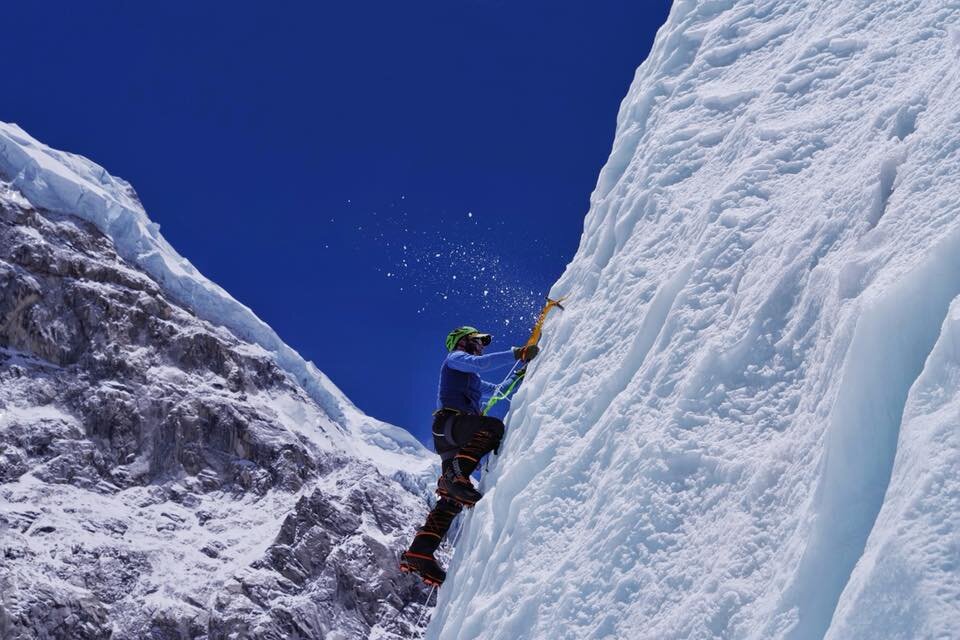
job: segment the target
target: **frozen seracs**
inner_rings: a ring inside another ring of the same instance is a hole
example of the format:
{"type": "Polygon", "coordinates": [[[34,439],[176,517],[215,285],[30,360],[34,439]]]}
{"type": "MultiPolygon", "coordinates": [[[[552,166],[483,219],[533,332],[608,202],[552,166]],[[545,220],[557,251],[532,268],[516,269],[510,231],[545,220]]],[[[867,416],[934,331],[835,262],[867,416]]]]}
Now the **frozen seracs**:
{"type": "Polygon", "coordinates": [[[485,496],[468,516],[426,637],[435,640],[778,638],[782,639],[960,638],[960,479],[958,310],[960,286],[960,5],[937,1],[679,0],[621,105],[612,152],[599,177],[578,252],[550,294],[568,297],[568,310],[549,324],[537,359],[507,418],[508,435],[482,486],[485,496]]]}

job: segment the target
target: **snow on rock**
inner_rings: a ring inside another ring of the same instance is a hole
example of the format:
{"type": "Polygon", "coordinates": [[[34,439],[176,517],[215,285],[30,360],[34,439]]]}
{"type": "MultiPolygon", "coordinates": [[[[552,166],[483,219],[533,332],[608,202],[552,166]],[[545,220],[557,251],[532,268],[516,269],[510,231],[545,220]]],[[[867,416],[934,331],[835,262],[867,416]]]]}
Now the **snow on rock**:
{"type": "Polygon", "coordinates": [[[6,191],[17,193],[33,206],[86,219],[111,238],[120,256],[146,271],[177,302],[186,306],[203,319],[228,329],[242,340],[258,345],[273,355],[279,366],[291,374],[310,396],[337,422],[350,429],[353,438],[343,440],[358,455],[374,455],[380,463],[396,465],[390,471],[402,472],[409,469],[411,458],[419,458],[418,467],[431,466],[433,456],[413,436],[403,429],[379,421],[370,429],[371,419],[359,421],[348,419],[362,414],[324,374],[282,341],[276,333],[250,310],[200,273],[162,237],[158,225],[148,218],[132,187],[125,181],[110,175],[101,167],[81,156],[52,149],[33,138],[17,125],[0,122],[0,176],[7,182],[6,191]]]}
{"type": "Polygon", "coordinates": [[[417,631],[429,590],[416,578],[401,573],[396,558],[423,519],[436,472],[433,457],[410,435],[363,414],[246,310],[172,252],[140,210],[131,189],[82,158],[48,150],[12,126],[0,125],[0,454],[0,636],[6,640],[56,639],[309,638],[406,638],[417,631]],[[230,323],[218,323],[217,310],[223,310],[230,323]]]}
{"type": "Polygon", "coordinates": [[[565,638],[788,638],[960,638],[960,440],[957,435],[960,305],[960,65],[960,4],[932,1],[678,0],[621,106],[612,152],[598,179],[578,252],[551,294],[568,297],[566,311],[549,320],[539,357],[512,406],[504,449],[484,480],[485,497],[468,516],[427,637],[436,640],[565,638]]]}

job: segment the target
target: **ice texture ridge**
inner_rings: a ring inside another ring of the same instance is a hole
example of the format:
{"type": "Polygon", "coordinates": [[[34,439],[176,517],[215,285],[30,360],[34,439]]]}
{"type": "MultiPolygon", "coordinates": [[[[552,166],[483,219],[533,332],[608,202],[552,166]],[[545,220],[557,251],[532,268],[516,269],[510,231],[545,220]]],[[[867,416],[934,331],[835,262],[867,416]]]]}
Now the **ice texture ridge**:
{"type": "Polygon", "coordinates": [[[960,64],[960,4],[935,1],[679,0],[621,104],[610,158],[599,175],[578,251],[550,295],[567,297],[567,310],[547,324],[542,349],[509,413],[507,438],[483,483],[486,496],[468,516],[427,636],[433,640],[776,638],[782,639],[960,638],[960,438],[955,424],[960,406],[960,311],[960,64]]]}

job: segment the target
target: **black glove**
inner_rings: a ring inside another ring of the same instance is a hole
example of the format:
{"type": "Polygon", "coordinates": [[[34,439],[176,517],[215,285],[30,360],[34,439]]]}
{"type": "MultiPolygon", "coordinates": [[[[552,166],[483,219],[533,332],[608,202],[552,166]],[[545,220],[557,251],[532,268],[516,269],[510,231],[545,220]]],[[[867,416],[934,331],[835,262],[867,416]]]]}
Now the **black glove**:
{"type": "Polygon", "coordinates": [[[525,376],[526,372],[526,367],[524,366],[514,372],[513,377],[515,379],[521,379],[525,376]]]}
{"type": "Polygon", "coordinates": [[[539,354],[539,347],[535,344],[523,347],[514,347],[513,350],[514,357],[519,360],[523,360],[525,362],[530,362],[539,354]]]}

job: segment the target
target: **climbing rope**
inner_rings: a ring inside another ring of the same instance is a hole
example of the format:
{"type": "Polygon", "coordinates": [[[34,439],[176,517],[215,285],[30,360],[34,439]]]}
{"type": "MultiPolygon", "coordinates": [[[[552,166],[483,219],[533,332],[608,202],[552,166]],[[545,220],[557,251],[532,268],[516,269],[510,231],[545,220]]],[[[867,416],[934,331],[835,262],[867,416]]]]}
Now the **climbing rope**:
{"type": "MultiPolygon", "coordinates": [[[[428,595],[424,603],[423,608],[419,617],[416,624],[415,629],[420,629],[429,608],[429,602],[437,588],[436,589],[436,585],[433,585],[428,593],[428,595]]],[[[419,633],[419,637],[423,637],[423,632],[419,633]]]]}
{"type": "Polygon", "coordinates": [[[492,395],[486,404],[481,415],[487,415],[490,410],[496,403],[507,398],[509,394],[519,381],[520,377],[515,378],[504,393],[499,393],[503,387],[511,378],[519,365],[521,364],[522,360],[517,360],[505,378],[496,386],[492,395]]]}

